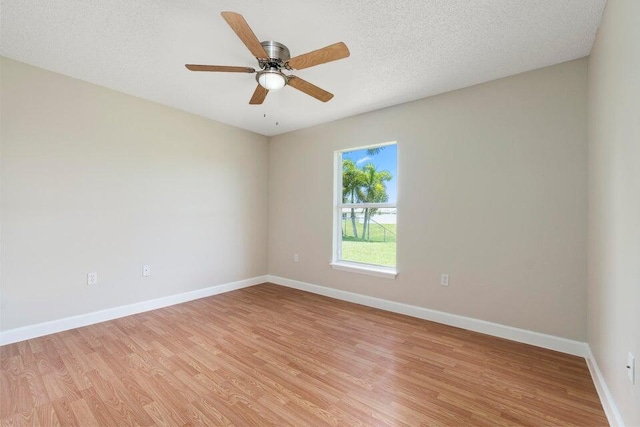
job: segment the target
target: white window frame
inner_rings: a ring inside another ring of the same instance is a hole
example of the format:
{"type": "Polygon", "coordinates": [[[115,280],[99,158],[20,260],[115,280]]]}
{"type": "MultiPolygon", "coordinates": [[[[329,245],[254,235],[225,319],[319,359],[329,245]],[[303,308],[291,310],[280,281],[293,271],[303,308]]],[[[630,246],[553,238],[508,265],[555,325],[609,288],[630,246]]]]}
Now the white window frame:
{"type": "MultiPolygon", "coordinates": [[[[366,149],[394,145],[398,146],[397,141],[392,141],[379,144],[375,144],[358,147],[342,149],[334,152],[334,194],[333,249],[331,265],[333,269],[388,278],[395,278],[398,273],[396,267],[392,267],[342,260],[341,252],[342,246],[342,210],[352,208],[395,208],[397,216],[398,208],[398,203],[342,203],[342,197],[343,185],[342,181],[343,173],[343,153],[362,149],[366,149]]],[[[396,186],[398,181],[396,176],[396,186]]]]}

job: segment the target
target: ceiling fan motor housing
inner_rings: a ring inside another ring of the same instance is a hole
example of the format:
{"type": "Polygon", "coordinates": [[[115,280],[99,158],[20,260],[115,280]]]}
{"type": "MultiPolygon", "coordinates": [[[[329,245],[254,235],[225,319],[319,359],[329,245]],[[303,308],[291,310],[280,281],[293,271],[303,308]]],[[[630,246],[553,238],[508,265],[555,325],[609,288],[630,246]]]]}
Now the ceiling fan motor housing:
{"type": "Polygon", "coordinates": [[[290,60],[290,54],[289,50],[284,44],[273,41],[264,41],[260,43],[269,57],[267,60],[259,59],[259,63],[262,70],[257,72],[256,80],[260,85],[269,90],[277,90],[286,85],[288,81],[287,76],[280,69],[287,68],[286,61],[290,60]]]}
{"type": "Polygon", "coordinates": [[[269,57],[268,65],[272,65],[273,62],[277,63],[280,67],[284,65],[284,63],[290,59],[290,53],[288,48],[284,44],[274,41],[262,41],[261,44],[269,57]]]}

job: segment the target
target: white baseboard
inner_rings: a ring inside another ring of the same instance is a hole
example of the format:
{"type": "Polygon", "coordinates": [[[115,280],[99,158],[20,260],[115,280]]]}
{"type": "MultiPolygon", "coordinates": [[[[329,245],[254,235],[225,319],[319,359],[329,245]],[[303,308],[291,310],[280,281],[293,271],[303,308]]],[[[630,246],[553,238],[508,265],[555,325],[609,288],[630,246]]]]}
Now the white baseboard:
{"type": "Polygon", "coordinates": [[[589,345],[587,345],[587,355],[585,356],[589,370],[593,379],[597,392],[608,420],[610,426],[625,427],[620,413],[611,394],[589,345]]]}
{"type": "Polygon", "coordinates": [[[387,300],[364,295],[270,275],[267,280],[272,283],[334,298],[367,306],[461,328],[511,340],[541,347],[577,356],[586,357],[588,347],[586,343],[495,323],[477,319],[387,300]]]}
{"type": "Polygon", "coordinates": [[[127,305],[60,319],[23,327],[8,330],[0,332],[0,345],[4,345],[80,327],[102,322],[135,314],[198,299],[235,290],[244,288],[267,282],[269,276],[260,276],[239,281],[217,285],[206,288],[127,305]]]}

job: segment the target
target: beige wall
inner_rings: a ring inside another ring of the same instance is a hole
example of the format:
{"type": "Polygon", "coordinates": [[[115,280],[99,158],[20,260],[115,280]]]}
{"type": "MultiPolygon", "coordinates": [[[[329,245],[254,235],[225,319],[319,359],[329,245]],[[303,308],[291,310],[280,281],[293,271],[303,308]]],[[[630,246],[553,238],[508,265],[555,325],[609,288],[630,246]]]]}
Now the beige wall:
{"type": "Polygon", "coordinates": [[[587,61],[583,59],[303,130],[270,138],[269,191],[269,273],[274,275],[578,340],[586,340],[587,118],[587,61]],[[398,140],[399,183],[398,200],[398,277],[394,280],[334,270],[329,266],[332,255],[332,232],[333,150],[398,140]],[[450,287],[439,285],[440,273],[450,273],[450,287]],[[294,252],[300,255],[299,263],[292,262],[294,252]]]}
{"type": "Polygon", "coordinates": [[[1,330],[5,330],[267,274],[267,186],[268,138],[3,58],[1,64],[1,198],[1,330]],[[87,287],[86,273],[97,270],[99,285],[87,287]],[[140,276],[143,263],[152,265],[152,276],[144,279],[140,276]]]}
{"type": "Polygon", "coordinates": [[[588,340],[600,368],[626,425],[640,427],[640,0],[609,0],[604,15],[589,62],[589,243],[588,340]],[[631,385],[626,374],[627,352],[632,352],[636,358],[636,385],[631,385]]]}

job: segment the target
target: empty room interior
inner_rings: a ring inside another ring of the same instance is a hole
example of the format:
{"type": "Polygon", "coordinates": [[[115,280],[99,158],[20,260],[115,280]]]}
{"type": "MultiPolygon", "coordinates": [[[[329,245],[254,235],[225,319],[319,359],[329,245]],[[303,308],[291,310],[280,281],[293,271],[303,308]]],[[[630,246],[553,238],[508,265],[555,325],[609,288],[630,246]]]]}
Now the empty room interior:
{"type": "Polygon", "coordinates": [[[0,425],[475,426],[640,426],[640,0],[627,0],[277,1],[76,1],[0,0],[0,425]]]}

